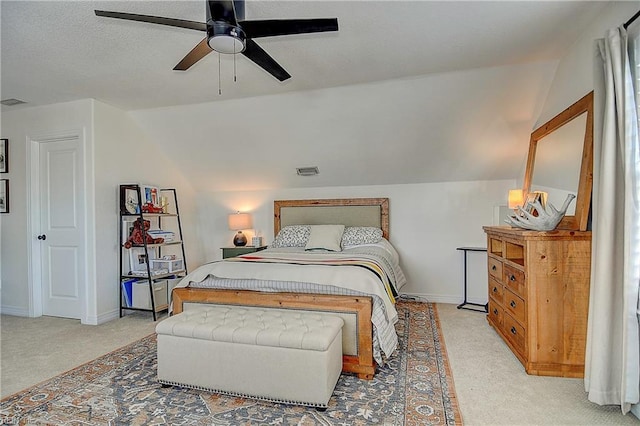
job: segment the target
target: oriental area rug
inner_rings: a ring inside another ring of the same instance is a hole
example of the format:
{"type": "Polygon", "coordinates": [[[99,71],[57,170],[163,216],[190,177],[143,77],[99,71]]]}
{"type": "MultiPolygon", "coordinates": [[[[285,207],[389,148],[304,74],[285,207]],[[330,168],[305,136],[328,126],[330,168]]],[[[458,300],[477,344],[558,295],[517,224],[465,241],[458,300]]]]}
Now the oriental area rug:
{"type": "Polygon", "coordinates": [[[386,365],[378,369],[374,380],[361,380],[351,374],[342,374],[326,410],[259,401],[216,394],[204,391],[178,387],[162,387],[156,380],[156,336],[151,335],[56,377],[8,397],[0,401],[0,424],[49,425],[322,425],[457,425],[462,423],[435,305],[427,303],[400,301],[397,306],[399,321],[396,327],[399,338],[399,349],[386,365]]]}

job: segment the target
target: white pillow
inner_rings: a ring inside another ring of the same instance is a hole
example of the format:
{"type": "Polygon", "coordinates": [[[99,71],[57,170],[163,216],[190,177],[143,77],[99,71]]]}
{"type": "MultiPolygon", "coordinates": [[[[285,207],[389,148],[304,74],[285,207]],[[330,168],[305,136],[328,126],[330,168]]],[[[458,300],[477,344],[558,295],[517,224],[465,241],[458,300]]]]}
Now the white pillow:
{"type": "Polygon", "coordinates": [[[311,231],[306,245],[304,250],[318,250],[341,251],[341,241],[344,230],[344,225],[310,225],[311,231]]]}

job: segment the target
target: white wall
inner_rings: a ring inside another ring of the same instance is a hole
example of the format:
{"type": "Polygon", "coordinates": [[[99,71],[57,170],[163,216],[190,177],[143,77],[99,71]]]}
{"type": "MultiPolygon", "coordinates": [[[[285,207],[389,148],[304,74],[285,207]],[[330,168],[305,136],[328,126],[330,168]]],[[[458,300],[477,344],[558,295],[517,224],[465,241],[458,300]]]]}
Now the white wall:
{"type": "Polygon", "coordinates": [[[27,177],[30,171],[27,164],[26,143],[28,137],[82,128],[86,134],[87,187],[91,189],[87,197],[89,248],[89,280],[86,284],[87,302],[84,323],[97,324],[118,316],[118,259],[118,223],[117,186],[121,183],[149,183],[178,189],[181,212],[184,218],[187,256],[190,265],[201,263],[198,241],[194,224],[195,208],[193,190],[167,157],[162,154],[136,126],[127,113],[92,99],[34,108],[28,108],[2,113],[2,136],[10,139],[10,173],[2,176],[10,179],[10,213],[0,216],[1,264],[1,304],[3,314],[29,315],[28,266],[27,260],[33,236],[28,234],[28,208],[27,177]]]}
{"type": "MultiPolygon", "coordinates": [[[[198,227],[201,231],[204,244],[204,256],[207,261],[221,259],[221,247],[232,246],[233,231],[228,230],[226,222],[228,214],[238,210],[253,213],[255,231],[269,244],[273,238],[273,201],[279,199],[341,198],[361,197],[388,197],[390,201],[390,240],[397,248],[401,256],[401,264],[409,282],[402,292],[423,296],[435,302],[460,303],[462,299],[463,280],[462,253],[455,248],[461,246],[486,246],[485,236],[481,226],[492,224],[494,205],[505,204],[508,189],[513,187],[515,180],[366,186],[268,190],[264,191],[199,193],[198,227]]],[[[482,303],[487,301],[486,257],[482,255],[474,256],[469,256],[469,299],[482,303]]],[[[250,238],[254,233],[246,233],[250,238]]]]}
{"type": "Polygon", "coordinates": [[[94,101],[95,153],[95,193],[100,195],[96,197],[96,241],[97,277],[96,310],[100,316],[98,323],[117,316],[119,272],[117,268],[118,262],[118,185],[122,183],[135,183],[150,184],[163,188],[176,188],[177,192],[184,233],[185,248],[188,266],[201,264],[199,239],[194,225],[195,209],[193,189],[176,168],[174,163],[159,150],[144,132],[142,132],[126,112],[100,102],[94,101]]]}
{"type": "Polygon", "coordinates": [[[537,121],[536,128],[544,123],[592,90],[594,90],[594,64],[595,40],[603,38],[607,29],[620,26],[638,11],[638,2],[633,0],[628,2],[613,2],[607,6],[591,25],[585,28],[583,33],[558,66],[542,111],[537,121]]]}
{"type": "MultiPolygon", "coordinates": [[[[0,214],[2,279],[1,300],[3,314],[28,315],[29,310],[28,275],[28,252],[31,248],[32,236],[27,233],[29,223],[27,178],[29,171],[27,164],[27,138],[40,135],[61,132],[73,129],[84,129],[86,138],[86,156],[90,159],[93,140],[91,105],[90,99],[48,106],[24,109],[2,113],[2,138],[9,138],[9,174],[1,176],[10,180],[10,214],[0,214]]],[[[92,173],[89,166],[87,174],[92,173]]]]}

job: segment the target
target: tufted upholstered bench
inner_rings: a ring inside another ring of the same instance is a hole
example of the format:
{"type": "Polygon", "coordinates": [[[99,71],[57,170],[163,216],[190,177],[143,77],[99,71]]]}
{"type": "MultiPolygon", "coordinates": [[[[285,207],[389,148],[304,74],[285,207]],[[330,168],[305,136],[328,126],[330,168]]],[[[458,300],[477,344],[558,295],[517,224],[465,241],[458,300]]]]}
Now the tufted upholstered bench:
{"type": "Polygon", "coordinates": [[[158,381],[165,384],[185,386],[222,393],[292,404],[326,407],[342,370],[342,332],[343,320],[335,316],[305,312],[235,306],[203,305],[162,320],[156,327],[158,347],[158,381]]]}

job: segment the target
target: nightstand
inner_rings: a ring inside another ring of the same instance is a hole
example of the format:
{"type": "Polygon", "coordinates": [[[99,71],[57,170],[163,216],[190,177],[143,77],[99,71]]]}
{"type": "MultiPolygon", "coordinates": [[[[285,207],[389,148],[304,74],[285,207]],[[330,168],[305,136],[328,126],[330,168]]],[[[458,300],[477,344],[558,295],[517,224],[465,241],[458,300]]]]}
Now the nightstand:
{"type": "Polygon", "coordinates": [[[261,246],[257,247],[253,246],[242,246],[240,247],[225,247],[221,248],[222,250],[222,258],[224,259],[234,257],[245,254],[257,252],[263,250],[267,248],[267,246],[261,246]]]}

